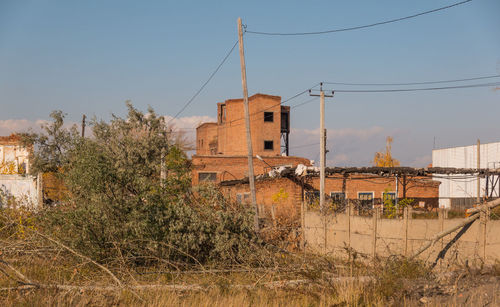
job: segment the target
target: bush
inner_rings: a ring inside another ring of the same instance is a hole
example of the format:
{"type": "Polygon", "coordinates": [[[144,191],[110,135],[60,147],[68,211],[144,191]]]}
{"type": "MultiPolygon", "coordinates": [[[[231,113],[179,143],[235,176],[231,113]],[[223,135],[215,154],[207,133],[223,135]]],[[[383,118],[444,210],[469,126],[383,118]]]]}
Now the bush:
{"type": "Polygon", "coordinates": [[[416,260],[411,260],[403,257],[393,256],[387,259],[384,263],[380,263],[375,268],[375,276],[377,276],[374,288],[375,292],[386,298],[391,298],[397,301],[405,296],[406,283],[411,282],[414,280],[422,278],[426,279],[431,277],[431,270],[424,262],[416,260]]]}
{"type": "MultiPolygon", "coordinates": [[[[146,116],[128,104],[128,118],[113,117],[110,122],[92,121],[93,138],[82,138],[74,134],[55,131],[51,135],[73,136],[66,140],[64,155],[54,159],[44,151],[44,161],[63,161],[50,168],[59,170],[69,194],[68,200],[64,205],[46,209],[40,217],[42,227],[60,240],[90,257],[100,261],[108,261],[119,258],[137,264],[160,259],[193,262],[228,261],[242,261],[257,240],[252,227],[252,214],[247,208],[228,202],[213,188],[207,187],[192,193],[189,162],[186,156],[167,128],[163,117],[158,117],[151,108],[146,116]]],[[[46,144],[53,140],[49,137],[41,137],[46,144]]],[[[56,126],[62,129],[62,122],[56,126]]]]}

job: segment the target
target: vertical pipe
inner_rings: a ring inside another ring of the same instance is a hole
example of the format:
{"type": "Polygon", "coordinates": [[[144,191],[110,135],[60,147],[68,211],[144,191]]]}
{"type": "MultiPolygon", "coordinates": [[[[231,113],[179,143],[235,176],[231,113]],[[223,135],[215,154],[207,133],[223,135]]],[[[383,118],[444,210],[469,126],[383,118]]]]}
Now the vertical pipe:
{"type": "Polygon", "coordinates": [[[397,173],[395,176],[396,185],[395,194],[395,202],[396,214],[396,218],[400,219],[399,218],[399,209],[398,202],[399,184],[399,178],[397,173]]]}

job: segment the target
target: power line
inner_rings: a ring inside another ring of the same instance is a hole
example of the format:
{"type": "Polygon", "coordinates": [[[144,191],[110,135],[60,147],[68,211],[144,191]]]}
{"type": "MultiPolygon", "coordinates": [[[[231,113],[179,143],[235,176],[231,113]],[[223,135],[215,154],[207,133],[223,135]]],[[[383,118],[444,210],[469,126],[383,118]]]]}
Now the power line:
{"type": "Polygon", "coordinates": [[[170,121],[166,124],[168,125],[171,121],[179,116],[194,100],[201,92],[205,87],[212,79],[215,75],[220,69],[229,57],[239,42],[237,40],[232,47],[223,59],[222,61],[212,73],[209,77],[196,93],[189,99],[181,109],[182,110],[178,111],[174,117],[170,119],[170,121]]]}
{"type": "Polygon", "coordinates": [[[321,144],[318,142],[314,143],[308,144],[293,146],[290,146],[290,148],[299,148],[313,146],[321,144]]]}
{"type": "Polygon", "coordinates": [[[245,31],[248,33],[260,35],[281,36],[289,36],[312,35],[328,34],[331,33],[342,32],[356,30],[373,27],[405,20],[436,12],[447,9],[467,3],[473,0],[466,0],[461,2],[460,2],[446,6],[408,16],[398,18],[379,22],[360,26],[342,28],[330,30],[311,32],[282,33],[275,32],[271,32],[245,31]]]}
{"type": "Polygon", "coordinates": [[[492,75],[490,76],[483,76],[479,77],[462,79],[446,80],[430,81],[420,82],[398,83],[356,83],[334,82],[322,82],[325,84],[337,85],[358,86],[393,86],[414,85],[437,84],[444,83],[448,83],[468,81],[481,80],[485,79],[498,78],[500,77],[500,75],[492,75]]]}
{"type": "Polygon", "coordinates": [[[411,89],[407,88],[403,89],[390,89],[368,90],[350,90],[342,89],[334,90],[334,92],[353,93],[370,93],[393,92],[403,92],[426,91],[445,90],[456,89],[473,88],[484,87],[499,86],[500,82],[495,83],[488,83],[468,85],[454,86],[437,87],[419,88],[415,88],[411,89]]]}
{"type": "MultiPolygon", "coordinates": [[[[251,115],[252,116],[266,111],[273,108],[274,107],[281,105],[284,103],[294,99],[308,92],[319,84],[320,83],[316,83],[310,88],[304,90],[291,97],[284,100],[276,104],[274,104],[264,109],[255,112],[249,115],[251,115]]],[[[301,103],[289,107],[294,108],[311,102],[316,99],[311,99],[301,103]]],[[[226,124],[230,124],[244,119],[243,117],[235,119],[234,119],[230,121],[226,122],[226,124]]],[[[196,128],[178,128],[175,130],[196,130],[196,128]]],[[[175,119],[175,117],[174,117],[170,119],[168,123],[169,123],[175,119]]],[[[233,125],[233,127],[235,126],[237,125],[233,125]]]]}
{"type": "Polygon", "coordinates": [[[290,106],[291,108],[291,109],[307,104],[312,102],[318,99],[315,97],[298,104],[290,106]]]}
{"type": "MultiPolygon", "coordinates": [[[[291,97],[284,100],[276,104],[274,104],[266,108],[255,112],[249,115],[255,115],[264,112],[275,107],[283,104],[300,96],[308,92],[319,84],[320,83],[317,83],[310,88],[304,90],[291,97]]],[[[228,124],[245,119],[242,117],[237,119],[236,119],[226,122],[228,124]]],[[[291,108],[298,106],[298,105],[294,106],[291,106],[291,108]]],[[[306,101],[306,103],[309,102],[311,101],[306,101]]]]}
{"type": "MultiPolygon", "coordinates": [[[[334,92],[345,93],[375,93],[398,92],[406,92],[423,91],[446,90],[456,89],[475,88],[480,87],[499,86],[500,82],[496,82],[492,83],[487,83],[467,85],[454,86],[438,87],[418,88],[392,89],[386,89],[364,90],[362,89],[358,90],[354,90],[342,89],[334,90],[334,92]]],[[[309,88],[279,103],[270,106],[266,108],[252,113],[251,116],[259,114],[264,112],[275,107],[300,96],[309,91],[309,88]]],[[[290,108],[293,109],[312,102],[317,99],[313,98],[300,103],[295,105],[291,105],[290,108]]],[[[226,122],[226,124],[230,124],[245,119],[242,117],[226,122]]],[[[184,130],[194,130],[197,128],[178,128],[184,130]]],[[[447,80],[445,81],[432,81],[435,82],[452,82],[452,80],[447,80]]],[[[468,79],[456,79],[465,81],[477,78],[472,78],[468,79]]],[[[317,86],[320,83],[316,83],[311,89],[317,86]]],[[[176,118],[171,118],[169,122],[176,118]]],[[[486,77],[478,77],[481,78],[488,78],[486,77]]]]}
{"type": "Polygon", "coordinates": [[[309,90],[314,88],[318,86],[321,83],[317,83],[315,84],[309,88],[304,90],[289,98],[288,98],[281,102],[281,103],[285,103],[298,97],[308,92],[309,90]]]}

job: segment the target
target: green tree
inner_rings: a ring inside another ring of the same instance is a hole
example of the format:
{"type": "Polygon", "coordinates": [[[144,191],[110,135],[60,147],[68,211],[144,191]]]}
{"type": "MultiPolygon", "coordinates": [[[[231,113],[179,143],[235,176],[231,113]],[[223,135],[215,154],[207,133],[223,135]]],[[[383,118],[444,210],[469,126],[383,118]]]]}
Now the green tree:
{"type": "Polygon", "coordinates": [[[75,144],[79,137],[76,125],[74,125],[68,129],[64,128],[64,119],[66,114],[59,110],[50,113],[51,122],[42,125],[42,133],[20,133],[24,144],[28,146],[34,146],[34,150],[32,150],[30,155],[31,173],[36,174],[40,172],[58,172],[68,165],[68,152],[75,144]]]}
{"type": "Polygon", "coordinates": [[[190,165],[187,157],[167,128],[164,118],[156,114],[151,107],[145,115],[127,102],[128,112],[126,119],[115,116],[108,122],[92,120],[92,138],[72,137],[61,161],[65,166],[63,174],[64,181],[69,191],[70,198],[67,205],[47,210],[43,225],[68,244],[88,255],[103,261],[117,256],[139,264],[149,259],[167,258],[171,260],[193,261],[191,256],[200,261],[242,260],[243,255],[249,255],[250,242],[257,242],[252,225],[252,215],[249,208],[229,202],[213,187],[206,187],[195,192],[191,191],[190,165]]]}

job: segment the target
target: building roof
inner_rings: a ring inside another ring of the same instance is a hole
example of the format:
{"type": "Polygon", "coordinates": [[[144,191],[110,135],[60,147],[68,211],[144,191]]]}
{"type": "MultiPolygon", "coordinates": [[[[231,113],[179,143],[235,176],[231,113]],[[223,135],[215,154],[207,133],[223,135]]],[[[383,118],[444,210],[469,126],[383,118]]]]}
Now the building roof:
{"type": "Polygon", "coordinates": [[[215,122],[206,122],[202,123],[196,127],[196,129],[200,128],[204,126],[213,125],[217,125],[217,123],[215,122]]]}
{"type": "MultiPolygon", "coordinates": [[[[474,149],[477,145],[477,143],[468,145],[460,146],[456,146],[439,148],[433,149],[432,152],[445,150],[458,149],[464,149],[470,147],[474,147],[474,149]]],[[[496,145],[500,146],[500,142],[491,142],[489,143],[480,143],[480,146],[488,146],[496,145]]]]}
{"type": "MultiPolygon", "coordinates": [[[[281,96],[269,95],[268,94],[256,93],[248,98],[249,101],[251,101],[258,98],[267,98],[275,100],[281,100],[281,96]]],[[[232,102],[242,102],[243,100],[243,98],[237,98],[233,99],[229,99],[225,100],[225,103],[232,102]]]]}
{"type": "Polygon", "coordinates": [[[7,136],[0,136],[0,144],[3,145],[15,145],[20,144],[22,140],[20,136],[16,134],[12,133],[11,135],[7,136]]]}

